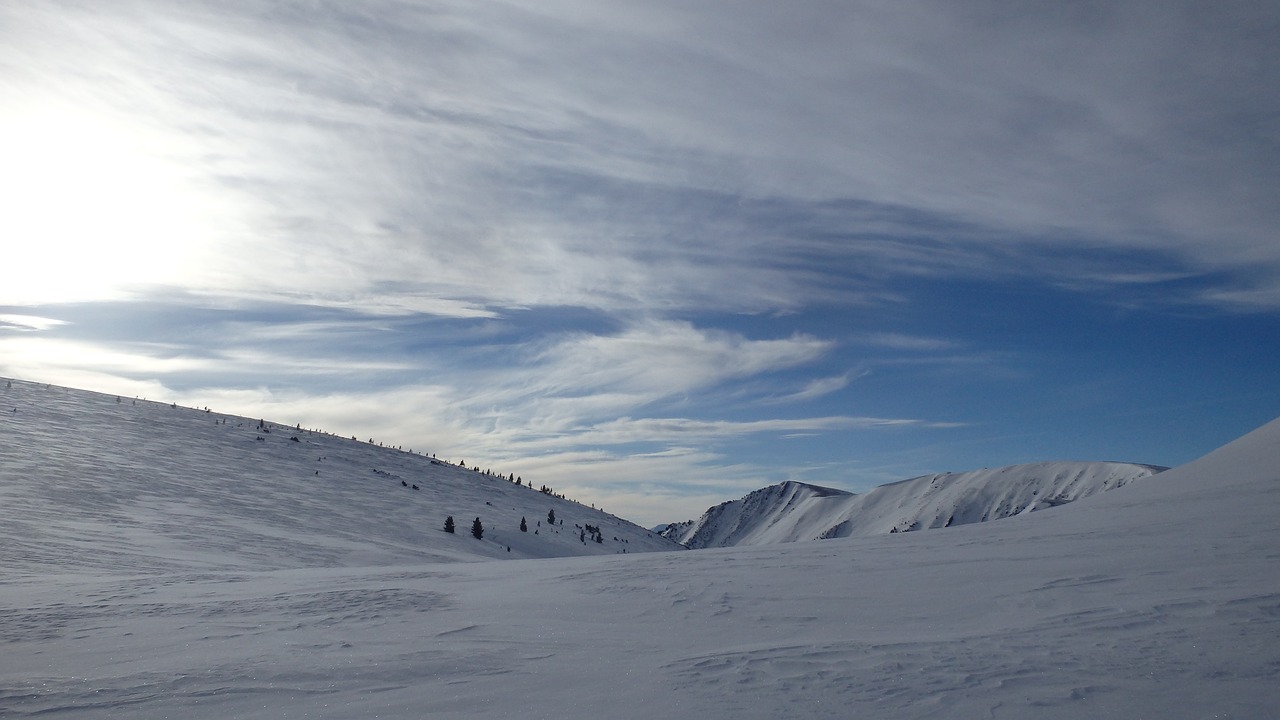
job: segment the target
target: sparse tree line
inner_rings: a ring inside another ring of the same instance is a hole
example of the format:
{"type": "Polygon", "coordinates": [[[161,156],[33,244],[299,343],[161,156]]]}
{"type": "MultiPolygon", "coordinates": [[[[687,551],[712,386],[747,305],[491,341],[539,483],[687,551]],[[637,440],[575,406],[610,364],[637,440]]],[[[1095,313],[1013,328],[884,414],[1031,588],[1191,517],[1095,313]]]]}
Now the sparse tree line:
{"type": "MultiPolygon", "coordinates": [[[[575,525],[580,530],[579,539],[584,544],[588,543],[588,538],[598,544],[603,544],[604,540],[603,533],[600,527],[589,524],[575,525]]],[[[485,530],[484,526],[480,517],[476,517],[472,523],[471,534],[476,539],[483,539],[485,530]]],[[[563,526],[564,520],[557,518],[554,509],[549,509],[546,521],[550,527],[563,526]]],[[[445,533],[456,534],[456,524],[453,516],[447,516],[443,527],[445,533]]],[[[527,517],[522,516],[519,525],[520,532],[528,533],[527,517]]],[[[612,541],[627,544],[628,540],[614,536],[612,541]]],[[[542,528],[542,521],[537,521],[537,527],[542,528]]],[[[535,529],[533,534],[539,534],[539,530],[535,529]]],[[[510,545],[506,549],[510,553],[510,545]]],[[[627,552],[624,548],[622,552],[627,552]]]]}
{"type": "MultiPolygon", "coordinates": [[[[532,483],[525,484],[522,478],[513,472],[505,475],[493,471],[487,468],[482,470],[478,465],[468,468],[464,460],[458,460],[457,468],[470,469],[486,476],[502,478],[516,485],[533,489],[532,483]]],[[[367,444],[383,448],[393,449],[429,458],[438,465],[447,462],[438,460],[435,453],[415,452],[412,448],[406,451],[402,446],[389,446],[371,437],[367,439],[367,444]]],[[[552,497],[578,502],[568,498],[564,494],[555,492],[554,488],[542,484],[537,490],[552,497]]],[[[261,418],[257,424],[257,430],[265,434],[284,426],[271,424],[261,418]]],[[[294,429],[298,432],[315,433],[336,437],[337,435],[321,429],[307,428],[302,428],[301,423],[297,423],[294,429]]],[[[356,435],[351,435],[350,440],[354,442],[360,442],[356,435]]],[[[207,413],[212,411],[206,407],[202,409],[207,413]]],[[[299,441],[296,435],[289,440],[299,441]]],[[[120,398],[116,397],[116,402],[120,403],[120,398]]],[[[175,402],[172,407],[178,407],[175,402]]],[[[221,422],[225,425],[225,418],[221,422]]]]}
{"type": "MultiPolygon", "coordinates": [[[[478,464],[469,469],[486,476],[495,477],[506,480],[518,486],[526,487],[533,489],[532,483],[525,484],[522,478],[512,473],[505,475],[501,473],[495,473],[490,469],[481,469],[478,464]]],[[[542,485],[537,490],[542,493],[560,499],[570,500],[572,502],[578,502],[575,500],[571,500],[563,494],[555,492],[550,486],[542,485]]],[[[464,469],[468,469],[464,459],[457,462],[457,466],[464,469]]]]}
{"type": "MultiPolygon", "coordinates": [[[[484,527],[480,518],[476,517],[472,525],[471,533],[474,538],[478,539],[482,539],[484,534],[484,527]]],[[[448,516],[445,521],[444,528],[444,532],[452,534],[456,533],[456,525],[452,516],[448,516]]]]}
{"type": "MultiPolygon", "coordinates": [[[[472,526],[472,535],[477,539],[483,539],[484,527],[480,518],[476,516],[472,526]]],[[[456,533],[456,525],[453,516],[447,516],[444,525],[444,532],[452,534],[456,533]]],[[[528,532],[528,526],[526,517],[522,516],[520,520],[519,528],[521,532],[528,532]]],[[[557,524],[554,508],[548,512],[548,524],[553,525],[557,524]]],[[[540,520],[537,527],[541,527],[540,520]]],[[[558,523],[563,524],[563,519],[558,523]]],[[[598,528],[594,530],[598,532],[598,528]]]]}

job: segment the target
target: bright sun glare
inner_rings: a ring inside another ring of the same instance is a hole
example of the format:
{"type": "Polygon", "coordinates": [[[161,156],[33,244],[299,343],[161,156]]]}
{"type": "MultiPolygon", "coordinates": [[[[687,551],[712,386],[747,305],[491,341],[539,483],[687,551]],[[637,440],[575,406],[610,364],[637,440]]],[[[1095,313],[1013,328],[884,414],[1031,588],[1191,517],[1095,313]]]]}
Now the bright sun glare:
{"type": "Polygon", "coordinates": [[[28,304],[108,299],[122,296],[131,287],[156,284],[179,284],[194,249],[207,241],[208,227],[200,198],[192,192],[178,164],[164,158],[156,140],[121,123],[67,111],[0,115],[0,194],[6,208],[0,215],[5,281],[0,287],[0,304],[28,304]]]}

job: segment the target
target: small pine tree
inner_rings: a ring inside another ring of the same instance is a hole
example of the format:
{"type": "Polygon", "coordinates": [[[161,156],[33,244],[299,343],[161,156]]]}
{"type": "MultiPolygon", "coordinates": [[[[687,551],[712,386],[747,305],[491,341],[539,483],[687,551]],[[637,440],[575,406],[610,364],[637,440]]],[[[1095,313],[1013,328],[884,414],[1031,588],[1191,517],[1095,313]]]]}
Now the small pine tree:
{"type": "Polygon", "coordinates": [[[527,525],[525,517],[522,517],[520,524],[520,528],[521,532],[527,532],[527,525]]]}
{"type": "Polygon", "coordinates": [[[452,516],[447,516],[444,527],[445,532],[450,533],[455,533],[455,524],[454,520],[452,516]]]}
{"type": "Polygon", "coordinates": [[[479,517],[474,520],[471,532],[476,539],[482,539],[484,531],[482,524],[479,517]]]}
{"type": "Polygon", "coordinates": [[[556,518],[555,514],[554,509],[551,509],[548,514],[548,523],[554,525],[556,522],[556,518]]]}

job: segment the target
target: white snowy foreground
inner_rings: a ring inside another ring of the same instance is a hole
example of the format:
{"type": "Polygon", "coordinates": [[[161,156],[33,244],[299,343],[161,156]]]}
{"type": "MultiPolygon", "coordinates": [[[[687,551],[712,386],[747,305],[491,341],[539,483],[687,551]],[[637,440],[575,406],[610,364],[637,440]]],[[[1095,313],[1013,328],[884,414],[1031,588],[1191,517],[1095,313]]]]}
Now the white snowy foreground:
{"type": "MultiPolygon", "coordinates": [[[[150,466],[167,466],[154,446],[132,456],[117,446],[90,453],[93,438],[65,439],[68,449],[14,445],[41,433],[13,417],[0,420],[0,543],[0,717],[83,718],[836,718],[1275,718],[1280,709],[1280,420],[1188,465],[1067,505],[988,523],[892,535],[725,549],[462,563],[472,538],[424,531],[405,544],[360,541],[357,519],[371,538],[387,538],[376,517],[413,527],[390,509],[351,509],[329,546],[302,552],[325,537],[325,529],[298,525],[293,514],[327,517],[297,496],[251,503],[231,478],[209,480],[189,503],[150,466]],[[218,528],[257,548],[206,535],[218,528]],[[213,515],[221,492],[230,521],[213,515]],[[429,546],[415,562],[415,544],[429,546]]],[[[391,492],[399,505],[419,499],[396,482],[366,493],[371,503],[391,492]]],[[[158,434],[182,427],[149,408],[158,434]]],[[[80,411],[70,403],[60,408],[62,428],[80,411]]],[[[29,406],[17,412],[42,413],[29,386],[29,406]]],[[[542,546],[518,536],[530,554],[542,546]]]]}

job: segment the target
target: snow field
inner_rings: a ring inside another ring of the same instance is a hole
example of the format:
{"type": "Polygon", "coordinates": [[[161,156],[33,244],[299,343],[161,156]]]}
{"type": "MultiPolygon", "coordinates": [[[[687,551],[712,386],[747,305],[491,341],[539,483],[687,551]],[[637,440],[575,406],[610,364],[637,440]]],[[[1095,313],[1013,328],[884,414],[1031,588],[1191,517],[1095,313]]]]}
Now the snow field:
{"type": "MultiPolygon", "coordinates": [[[[1186,467],[1063,506],[992,522],[922,532],[712,550],[483,562],[440,562],[468,558],[464,535],[425,550],[382,527],[400,489],[378,476],[377,510],[327,514],[303,507],[309,519],[339,522],[332,541],[310,554],[293,555],[327,532],[294,524],[295,508],[251,503],[229,484],[207,482],[208,499],[187,502],[167,483],[118,480],[129,495],[75,492],[83,470],[104,484],[118,478],[91,455],[12,444],[43,436],[10,417],[0,468],[5,552],[0,580],[0,716],[55,718],[344,718],[603,717],[1146,718],[1266,718],[1280,701],[1280,420],[1186,467]],[[235,524],[207,516],[220,499],[235,510],[235,524]],[[175,505],[186,510],[182,522],[156,525],[175,505]],[[256,550],[202,534],[227,531],[256,550]],[[129,498],[151,503],[138,512],[129,498]]],[[[118,461],[144,476],[169,462],[152,454],[174,444],[170,437],[118,461]]],[[[89,428],[71,402],[62,422],[89,428]]],[[[245,465],[227,450],[229,479],[245,465]]]]}

